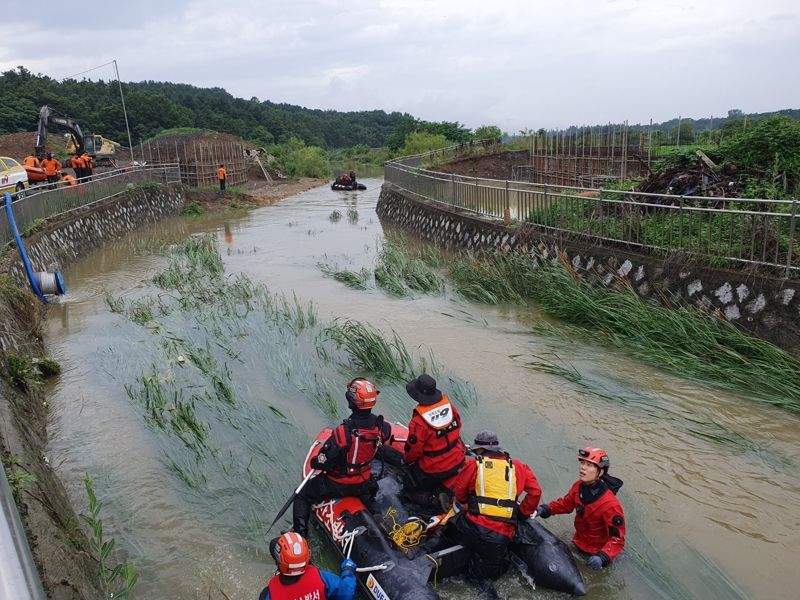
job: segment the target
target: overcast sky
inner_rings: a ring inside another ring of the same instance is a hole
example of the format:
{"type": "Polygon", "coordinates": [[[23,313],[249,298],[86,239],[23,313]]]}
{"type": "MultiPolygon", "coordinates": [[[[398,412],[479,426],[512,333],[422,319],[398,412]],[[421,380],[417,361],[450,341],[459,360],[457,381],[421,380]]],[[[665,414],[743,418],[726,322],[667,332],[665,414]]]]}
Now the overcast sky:
{"type": "MultiPolygon", "coordinates": [[[[601,123],[662,121],[679,115],[695,117],[721,116],[733,107],[754,113],[800,106],[800,1],[788,0],[287,0],[280,2],[264,0],[148,0],[84,4],[3,0],[0,16],[0,70],[21,66],[59,79],[116,59],[123,81],[157,80],[224,88],[235,96],[338,110],[378,109],[406,112],[423,119],[458,121],[472,128],[492,123],[513,134],[520,129],[601,123]]],[[[113,78],[110,66],[85,75],[92,78],[113,78]]]]}

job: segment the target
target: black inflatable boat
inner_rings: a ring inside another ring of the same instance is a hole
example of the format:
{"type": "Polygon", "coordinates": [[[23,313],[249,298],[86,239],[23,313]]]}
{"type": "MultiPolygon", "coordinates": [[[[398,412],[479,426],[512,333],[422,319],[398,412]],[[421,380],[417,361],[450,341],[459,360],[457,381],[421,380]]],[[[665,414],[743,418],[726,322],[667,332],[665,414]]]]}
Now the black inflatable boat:
{"type": "MultiPolygon", "coordinates": [[[[377,457],[373,464],[373,476],[378,480],[379,490],[369,509],[359,499],[350,497],[328,500],[314,506],[313,519],[327,539],[342,557],[349,555],[357,563],[359,584],[369,597],[379,600],[440,600],[434,582],[465,572],[469,555],[466,549],[449,539],[447,529],[429,525],[429,521],[409,512],[415,510],[401,495],[402,490],[400,469],[377,457]]],[[[586,595],[584,582],[569,548],[539,523],[530,520],[519,523],[517,535],[510,547],[512,562],[539,586],[578,596],[586,595]]],[[[307,455],[303,470],[304,478],[311,472],[310,462],[330,435],[332,429],[323,429],[314,441],[307,455]]],[[[403,424],[393,424],[392,447],[401,451],[409,431],[403,424]]]]}
{"type": "Polygon", "coordinates": [[[335,182],[331,184],[331,190],[344,190],[348,191],[359,190],[365,190],[368,188],[363,184],[359,183],[353,184],[347,183],[349,184],[343,184],[335,182]]]}

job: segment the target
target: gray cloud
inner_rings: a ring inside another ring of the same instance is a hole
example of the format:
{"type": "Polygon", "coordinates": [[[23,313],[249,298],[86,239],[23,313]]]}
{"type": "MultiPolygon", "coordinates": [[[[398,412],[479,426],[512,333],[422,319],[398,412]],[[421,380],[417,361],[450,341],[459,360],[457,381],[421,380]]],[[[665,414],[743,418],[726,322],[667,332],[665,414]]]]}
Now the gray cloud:
{"type": "MultiPolygon", "coordinates": [[[[59,78],[117,58],[123,80],[161,80],[222,87],[237,96],[342,110],[377,109],[405,111],[426,119],[457,120],[471,127],[491,122],[513,132],[523,127],[548,127],[625,120],[646,122],[678,116],[722,115],[730,108],[759,111],[798,106],[800,81],[794,74],[794,58],[800,55],[800,21],[794,0],[707,0],[701,4],[688,0],[635,1],[511,0],[492,2],[459,0],[301,1],[292,3],[245,0],[156,3],[150,0],[88,11],[78,19],[55,20],[44,10],[31,14],[30,5],[15,1],[5,8],[0,35],[0,67],[4,70],[18,65],[59,78]]],[[[110,68],[93,71],[91,77],[110,79],[110,68]]]]}

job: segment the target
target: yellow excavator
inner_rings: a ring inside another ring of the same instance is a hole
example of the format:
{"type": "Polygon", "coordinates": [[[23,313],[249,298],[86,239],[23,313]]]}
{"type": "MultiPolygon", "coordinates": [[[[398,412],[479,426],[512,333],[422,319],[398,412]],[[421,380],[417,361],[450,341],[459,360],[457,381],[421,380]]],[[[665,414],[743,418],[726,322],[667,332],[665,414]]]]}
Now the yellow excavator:
{"type": "Polygon", "coordinates": [[[96,134],[84,135],[78,123],[68,116],[54,116],[49,106],[42,106],[40,110],[39,121],[35,151],[36,156],[40,158],[44,157],[44,148],[49,126],[56,125],[63,127],[70,133],[64,134],[68,140],[64,151],[70,155],[80,154],[85,150],[94,160],[95,165],[109,164],[115,166],[117,150],[120,144],[96,134]]]}
{"type": "MultiPolygon", "coordinates": [[[[84,136],[84,149],[92,156],[95,165],[108,165],[115,166],[116,162],[117,150],[122,144],[105,138],[98,134],[88,134],[84,136]]],[[[77,149],[72,134],[64,134],[68,140],[65,149],[66,154],[74,154],[77,149]]]]}

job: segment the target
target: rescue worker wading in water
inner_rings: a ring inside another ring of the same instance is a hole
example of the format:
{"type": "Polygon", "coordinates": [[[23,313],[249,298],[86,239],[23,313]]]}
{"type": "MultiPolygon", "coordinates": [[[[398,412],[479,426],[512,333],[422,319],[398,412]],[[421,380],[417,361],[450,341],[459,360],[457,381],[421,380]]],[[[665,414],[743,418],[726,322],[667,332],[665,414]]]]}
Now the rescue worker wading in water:
{"type": "Polygon", "coordinates": [[[311,467],[323,472],[311,479],[298,494],[293,503],[293,530],[306,537],[312,505],[326,499],[354,496],[366,502],[370,501],[377,491],[377,483],[371,478],[371,464],[379,446],[390,439],[391,427],[382,416],[372,414],[371,410],[375,405],[379,392],[373,384],[364,378],[355,378],[347,386],[346,397],[352,414],[337,427],[323,445],[318,455],[311,460],[311,467]]]}
{"type": "Polygon", "coordinates": [[[278,572],[269,582],[268,586],[262,590],[258,600],[352,600],[355,594],[356,582],[355,572],[356,564],[350,559],[346,559],[341,566],[341,577],[310,565],[310,553],[308,544],[305,538],[294,532],[288,532],[270,541],[270,551],[278,568],[278,572]]]}
{"type": "Polygon", "coordinates": [[[543,519],[553,515],[576,512],[574,543],[580,550],[590,555],[587,559],[587,564],[594,569],[599,569],[608,565],[623,550],[626,530],[623,510],[616,494],[623,484],[622,480],[609,475],[610,459],[603,449],[596,448],[586,448],[578,451],[579,465],[579,478],[564,497],[546,504],[542,504],[536,511],[543,519]]]}
{"type": "Polygon", "coordinates": [[[409,424],[408,440],[405,444],[403,460],[406,464],[405,471],[404,492],[412,501],[425,505],[432,501],[432,495],[439,494],[451,488],[451,481],[464,464],[466,449],[460,437],[462,422],[457,409],[437,387],[436,382],[430,375],[424,373],[406,385],[406,390],[410,397],[418,402],[409,424]]]}
{"type": "Polygon", "coordinates": [[[518,521],[526,519],[534,512],[541,497],[541,488],[531,468],[526,464],[509,456],[500,445],[496,433],[489,431],[482,431],[476,435],[472,449],[477,458],[468,460],[454,482],[456,500],[466,507],[452,525],[456,540],[472,552],[468,566],[468,576],[474,580],[497,579],[507,568],[507,549],[516,532],[518,521]],[[519,504],[518,500],[524,492],[525,496],[519,504]]]}

